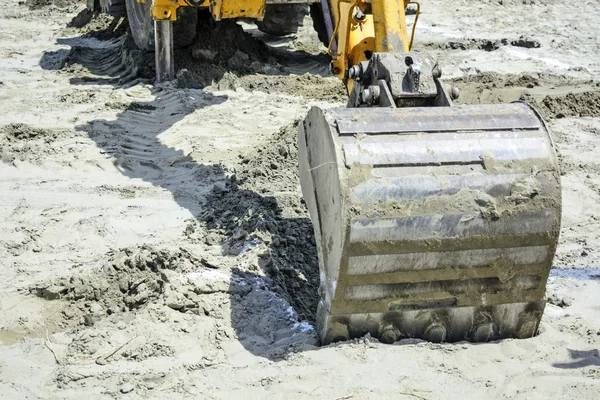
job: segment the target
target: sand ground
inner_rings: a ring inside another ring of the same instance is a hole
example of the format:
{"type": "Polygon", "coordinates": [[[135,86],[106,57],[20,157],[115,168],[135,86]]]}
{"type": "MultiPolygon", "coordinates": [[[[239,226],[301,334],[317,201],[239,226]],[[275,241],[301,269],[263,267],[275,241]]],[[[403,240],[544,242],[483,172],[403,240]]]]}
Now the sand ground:
{"type": "Polygon", "coordinates": [[[600,144],[600,37],[596,32],[600,13],[594,0],[573,4],[555,0],[454,1],[423,0],[415,46],[438,54],[447,82],[462,89],[461,103],[509,102],[521,98],[536,103],[545,117],[560,152],[563,194],[563,218],[561,238],[547,290],[548,304],[537,337],[488,343],[434,344],[411,339],[385,346],[370,337],[318,348],[313,326],[319,277],[310,223],[301,200],[296,167],[295,125],[312,105],[341,106],[346,101],[340,82],[327,76],[327,58],[307,19],[299,33],[279,40],[259,33],[248,23],[243,29],[268,43],[268,47],[242,32],[178,51],[178,81],[158,87],[152,86],[151,58],[130,49],[125,27],[110,26],[111,18],[97,18],[81,27],[68,26],[86,3],[74,0],[17,2],[0,0],[0,385],[0,399],[199,398],[446,399],[450,398],[593,399],[600,393],[600,167],[597,148],[600,144]],[[201,60],[208,54],[226,54],[216,63],[201,60]]]}

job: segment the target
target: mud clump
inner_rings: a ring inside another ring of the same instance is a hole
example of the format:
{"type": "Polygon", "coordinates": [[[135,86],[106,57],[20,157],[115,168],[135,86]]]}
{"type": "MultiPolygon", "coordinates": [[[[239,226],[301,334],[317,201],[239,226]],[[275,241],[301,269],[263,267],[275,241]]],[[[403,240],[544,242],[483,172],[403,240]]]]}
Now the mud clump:
{"type": "Polygon", "coordinates": [[[445,43],[440,44],[439,46],[441,49],[454,50],[476,50],[493,51],[498,49],[503,46],[508,45],[508,41],[494,40],[470,39],[466,39],[461,41],[452,41],[445,43]]]}
{"type": "Polygon", "coordinates": [[[519,39],[511,41],[510,44],[515,47],[532,48],[540,48],[541,46],[540,42],[536,40],[529,38],[524,37],[520,37],[519,39]]]}
{"type": "Polygon", "coordinates": [[[561,308],[565,308],[570,307],[573,301],[571,298],[567,297],[562,297],[556,294],[557,293],[553,293],[547,297],[547,302],[553,305],[557,306],[561,308]]]}
{"type": "Polygon", "coordinates": [[[89,24],[92,20],[94,16],[94,13],[86,7],[86,8],[82,9],[67,25],[68,27],[81,28],[89,24]]]}
{"type": "Polygon", "coordinates": [[[152,357],[167,357],[175,355],[175,351],[172,347],[165,344],[154,341],[150,343],[146,343],[136,348],[128,349],[124,350],[121,355],[125,358],[129,360],[136,361],[142,361],[148,359],[152,357]]]}

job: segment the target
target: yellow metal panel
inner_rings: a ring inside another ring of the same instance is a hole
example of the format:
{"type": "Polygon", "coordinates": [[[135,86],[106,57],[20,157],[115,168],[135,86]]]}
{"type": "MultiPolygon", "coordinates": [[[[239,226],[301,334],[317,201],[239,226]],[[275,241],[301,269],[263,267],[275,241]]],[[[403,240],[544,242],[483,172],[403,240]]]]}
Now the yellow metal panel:
{"type": "Polygon", "coordinates": [[[192,6],[199,7],[209,7],[211,3],[211,0],[205,0],[200,4],[194,4],[188,0],[135,0],[140,3],[144,3],[147,1],[152,1],[152,5],[151,10],[153,17],[157,20],[165,20],[176,21],[176,11],[178,7],[192,6]]]}
{"type": "Polygon", "coordinates": [[[358,2],[357,0],[334,0],[330,2],[332,15],[334,20],[334,37],[337,41],[337,54],[331,54],[333,57],[332,63],[333,67],[333,73],[341,79],[344,79],[348,66],[348,54],[350,50],[348,46],[348,38],[350,29],[353,22],[351,19],[351,11],[358,2]]]}
{"type": "Polygon", "coordinates": [[[136,0],[139,2],[152,1],[151,13],[155,19],[160,21],[165,20],[176,21],[176,11],[178,7],[190,5],[184,0],[136,0]]]}
{"type": "MultiPolygon", "coordinates": [[[[351,29],[348,38],[347,54],[348,66],[352,66],[364,61],[368,60],[367,53],[373,53],[375,46],[375,38],[373,20],[372,15],[367,15],[360,25],[354,25],[351,29]]],[[[353,80],[347,79],[346,84],[348,92],[351,93],[354,82],[353,80]]]]}
{"type": "Polygon", "coordinates": [[[266,0],[214,0],[211,4],[211,11],[214,19],[218,21],[227,18],[237,18],[242,17],[263,20],[265,4],[266,0]]]}
{"type": "MultiPolygon", "coordinates": [[[[331,10],[334,21],[334,38],[337,42],[337,52],[329,51],[332,56],[333,73],[341,79],[346,79],[348,67],[366,59],[367,52],[396,52],[401,53],[409,51],[410,40],[407,33],[405,8],[411,0],[330,0],[331,10]],[[362,15],[358,15],[358,9],[362,15]]],[[[348,88],[352,87],[352,82],[346,81],[348,88]]]]}
{"type": "Polygon", "coordinates": [[[409,52],[409,41],[407,33],[405,13],[405,7],[408,1],[402,2],[395,0],[373,0],[371,2],[375,28],[376,47],[375,52],[409,52]]]}

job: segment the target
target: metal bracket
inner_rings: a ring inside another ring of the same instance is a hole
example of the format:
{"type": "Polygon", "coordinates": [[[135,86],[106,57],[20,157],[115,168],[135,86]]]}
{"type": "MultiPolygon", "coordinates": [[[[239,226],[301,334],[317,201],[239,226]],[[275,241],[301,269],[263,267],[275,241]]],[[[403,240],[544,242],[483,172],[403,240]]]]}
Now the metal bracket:
{"type": "Polygon", "coordinates": [[[350,68],[348,72],[348,78],[354,80],[354,84],[347,107],[375,106],[386,107],[451,106],[451,98],[439,79],[441,72],[436,61],[420,54],[410,53],[375,53],[368,62],[362,62],[350,68]]]}

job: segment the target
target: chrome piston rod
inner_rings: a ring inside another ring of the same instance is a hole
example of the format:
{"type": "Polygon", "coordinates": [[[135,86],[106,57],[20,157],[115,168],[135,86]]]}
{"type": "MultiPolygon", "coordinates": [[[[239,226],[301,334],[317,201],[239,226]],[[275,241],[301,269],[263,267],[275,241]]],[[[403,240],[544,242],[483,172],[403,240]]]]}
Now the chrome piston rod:
{"type": "Polygon", "coordinates": [[[168,20],[163,20],[159,21],[155,20],[155,61],[157,82],[163,82],[175,79],[174,78],[173,45],[173,37],[172,22],[168,20]]]}

